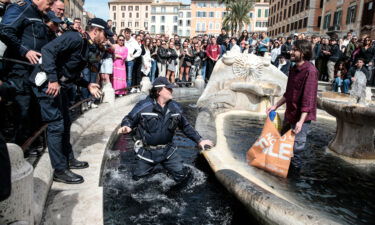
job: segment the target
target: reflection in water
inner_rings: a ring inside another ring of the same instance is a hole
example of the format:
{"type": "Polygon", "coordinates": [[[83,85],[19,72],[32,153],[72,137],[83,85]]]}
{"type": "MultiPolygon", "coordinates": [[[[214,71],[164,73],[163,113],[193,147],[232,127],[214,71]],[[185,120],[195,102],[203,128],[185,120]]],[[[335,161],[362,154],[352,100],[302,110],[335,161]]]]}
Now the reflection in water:
{"type": "MultiPolygon", "coordinates": [[[[178,147],[178,152],[182,157],[186,165],[190,167],[193,173],[193,177],[189,184],[179,192],[173,192],[169,191],[171,187],[175,183],[166,173],[162,168],[158,168],[153,175],[135,182],[131,178],[131,172],[132,168],[135,164],[135,157],[131,147],[133,143],[132,139],[128,136],[120,136],[110,151],[108,149],[106,165],[103,172],[104,202],[104,224],[138,224],[142,225],[149,224],[170,224],[172,225],[183,224],[193,225],[198,224],[231,224],[235,225],[250,224],[257,224],[254,219],[250,217],[243,206],[230,194],[225,189],[216,179],[204,158],[199,154],[194,142],[188,139],[178,132],[174,140],[178,147]]],[[[188,106],[193,102],[184,102],[183,106],[189,121],[193,125],[198,111],[193,107],[188,106]]]]}
{"type": "MultiPolygon", "coordinates": [[[[291,167],[288,178],[286,179],[278,178],[260,170],[256,175],[261,178],[274,181],[280,188],[289,192],[298,199],[308,201],[313,209],[325,212],[330,214],[338,220],[343,221],[349,224],[375,224],[375,170],[370,170],[366,172],[359,170],[342,160],[325,153],[325,148],[333,137],[335,130],[335,122],[328,122],[316,122],[312,124],[309,136],[306,150],[295,159],[299,161],[300,168],[291,167]]],[[[241,116],[229,116],[224,124],[229,147],[237,159],[246,164],[245,154],[255,141],[260,134],[263,126],[263,121],[259,121],[241,116]]]]}

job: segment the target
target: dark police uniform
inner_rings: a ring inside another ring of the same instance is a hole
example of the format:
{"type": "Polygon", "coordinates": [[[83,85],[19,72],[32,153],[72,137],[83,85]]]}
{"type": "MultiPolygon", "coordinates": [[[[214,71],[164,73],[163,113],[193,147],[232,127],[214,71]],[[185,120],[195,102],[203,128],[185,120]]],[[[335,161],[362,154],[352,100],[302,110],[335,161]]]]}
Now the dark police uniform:
{"type": "MultiPolygon", "coordinates": [[[[7,9],[2,19],[0,26],[0,38],[2,42],[7,45],[7,49],[4,54],[4,57],[15,59],[27,62],[29,62],[25,57],[26,53],[31,50],[39,52],[44,45],[48,43],[49,39],[47,38],[48,28],[44,23],[45,15],[38,9],[36,5],[27,0],[21,0],[16,4],[10,4],[7,9]]],[[[19,114],[19,120],[17,120],[15,142],[18,144],[22,144],[30,136],[30,120],[29,116],[30,110],[31,92],[31,88],[28,82],[28,79],[33,69],[33,66],[10,62],[5,62],[5,71],[2,71],[0,79],[9,82],[16,92],[15,100],[19,114]]]]}
{"type": "MultiPolygon", "coordinates": [[[[137,135],[142,142],[143,146],[136,150],[138,160],[133,173],[133,178],[136,180],[151,173],[154,167],[159,163],[170,172],[176,182],[180,182],[186,178],[189,172],[188,169],[183,167],[182,160],[176,152],[177,147],[172,142],[173,137],[177,128],[178,128],[189,138],[198,143],[200,142],[202,138],[199,134],[189,123],[183,114],[183,111],[180,105],[176,102],[172,100],[167,103],[163,109],[152,97],[148,97],[144,100],[140,101],[124,119],[121,124],[121,127],[126,126],[132,128],[137,128],[137,135]]],[[[136,145],[140,142],[136,141],[136,145]]]]}
{"type": "MultiPolygon", "coordinates": [[[[55,170],[64,170],[68,169],[68,160],[74,159],[72,148],[70,141],[70,131],[71,121],[69,113],[67,88],[70,84],[74,83],[82,86],[87,87],[89,83],[81,78],[80,73],[86,65],[88,60],[89,41],[76,31],[70,31],[63,34],[52,41],[42,48],[43,61],[42,66],[48,77],[49,82],[58,82],[61,86],[60,93],[55,97],[45,94],[48,87],[48,82],[39,87],[33,85],[33,90],[38,100],[41,110],[42,119],[48,123],[47,136],[47,142],[52,165],[55,170]]],[[[34,81],[35,75],[40,69],[36,68],[29,80],[34,81]]]]}

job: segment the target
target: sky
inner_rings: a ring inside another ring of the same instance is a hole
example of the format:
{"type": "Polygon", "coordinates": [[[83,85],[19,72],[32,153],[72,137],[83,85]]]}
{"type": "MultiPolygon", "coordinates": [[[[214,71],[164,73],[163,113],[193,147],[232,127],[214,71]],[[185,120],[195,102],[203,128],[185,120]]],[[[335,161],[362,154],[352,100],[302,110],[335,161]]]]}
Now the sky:
{"type": "MultiPolygon", "coordinates": [[[[95,14],[95,16],[103,19],[106,20],[109,18],[109,13],[108,15],[109,10],[108,5],[108,0],[85,0],[85,2],[84,6],[85,10],[95,14]]],[[[190,3],[190,0],[171,0],[174,1],[180,1],[186,3],[190,3]]]]}

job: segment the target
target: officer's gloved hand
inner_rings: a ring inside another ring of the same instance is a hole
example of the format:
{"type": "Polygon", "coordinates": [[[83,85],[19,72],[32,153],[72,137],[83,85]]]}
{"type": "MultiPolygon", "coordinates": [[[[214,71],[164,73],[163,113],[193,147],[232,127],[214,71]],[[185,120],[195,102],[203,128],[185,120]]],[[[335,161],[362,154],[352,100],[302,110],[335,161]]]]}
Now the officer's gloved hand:
{"type": "Polygon", "coordinates": [[[130,127],[124,126],[120,128],[119,129],[117,133],[120,134],[127,134],[131,132],[132,130],[130,127]]]}
{"type": "Polygon", "coordinates": [[[199,145],[202,150],[210,150],[214,145],[212,141],[208,140],[203,140],[199,142],[199,145]]]}

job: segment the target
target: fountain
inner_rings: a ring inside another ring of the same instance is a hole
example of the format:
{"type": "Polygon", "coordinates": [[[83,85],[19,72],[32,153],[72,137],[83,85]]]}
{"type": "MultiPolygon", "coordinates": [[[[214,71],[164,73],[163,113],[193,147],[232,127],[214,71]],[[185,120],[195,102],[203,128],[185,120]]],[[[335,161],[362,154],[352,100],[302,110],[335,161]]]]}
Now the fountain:
{"type": "Polygon", "coordinates": [[[318,99],[318,107],[324,110],[336,118],[337,123],[336,134],[333,140],[329,143],[328,148],[331,151],[354,163],[374,163],[375,156],[374,141],[375,113],[375,107],[371,106],[372,103],[366,103],[366,76],[360,71],[355,74],[356,79],[352,85],[352,89],[349,95],[331,92],[324,92],[319,94],[318,99]]]}

